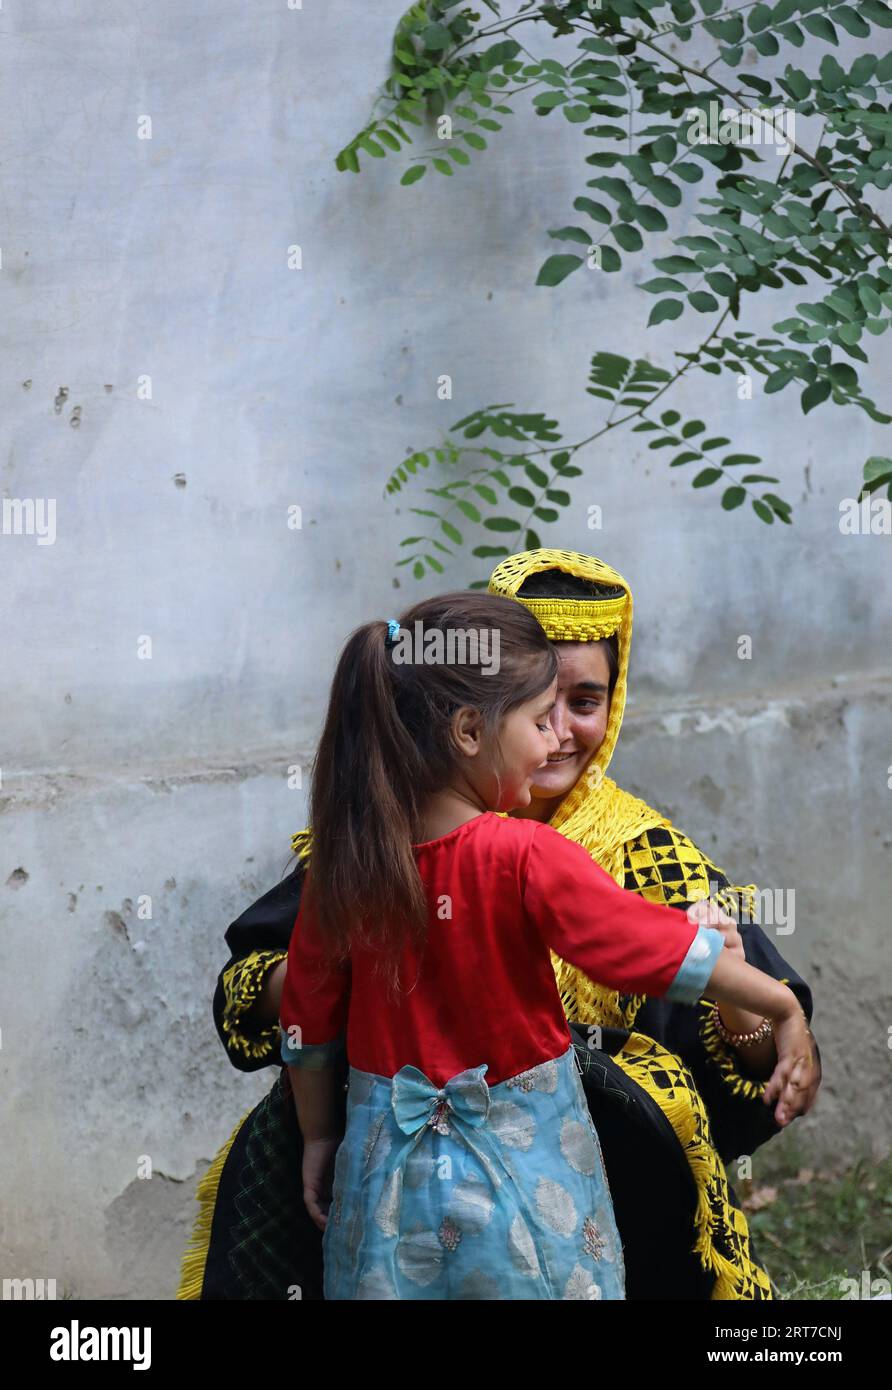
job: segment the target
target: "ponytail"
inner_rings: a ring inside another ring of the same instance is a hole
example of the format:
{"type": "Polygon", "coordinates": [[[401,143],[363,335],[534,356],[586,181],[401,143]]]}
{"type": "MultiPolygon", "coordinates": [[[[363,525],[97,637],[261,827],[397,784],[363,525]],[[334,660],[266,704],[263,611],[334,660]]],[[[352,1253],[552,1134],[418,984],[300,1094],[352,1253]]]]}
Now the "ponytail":
{"type": "Polygon", "coordinates": [[[388,625],[377,621],[356,629],[344,647],[334,675],[328,712],[314,762],[310,810],[314,849],[307,881],[321,935],[340,956],[347,953],[351,941],[368,936],[381,940],[383,924],[397,920],[415,937],[423,935],[427,915],[425,894],[412,849],[419,826],[419,792],[426,782],[417,746],[397,713],[393,680],[393,666],[385,640],[388,625]],[[317,896],[316,884],[325,886],[317,896]]]}
{"type": "Polygon", "coordinates": [[[502,715],[548,687],[557,672],[557,656],[537,621],[522,605],[500,597],[461,592],[423,601],[403,615],[401,627],[444,634],[477,630],[497,633],[500,657],[495,670],[485,670],[478,660],[434,663],[398,661],[387,640],[389,625],[378,620],[352,632],[337,662],[326,718],[313,766],[310,808],[312,855],[304,891],[310,896],[321,936],[332,955],[344,958],[353,942],[375,948],[394,986],[398,977],[398,955],[407,938],[421,947],[427,930],[427,899],[412,847],[422,839],[423,817],[429,797],[447,785],[458,760],[451,732],[451,715],[463,705],[478,709],[488,730],[496,735],[502,715]]]}

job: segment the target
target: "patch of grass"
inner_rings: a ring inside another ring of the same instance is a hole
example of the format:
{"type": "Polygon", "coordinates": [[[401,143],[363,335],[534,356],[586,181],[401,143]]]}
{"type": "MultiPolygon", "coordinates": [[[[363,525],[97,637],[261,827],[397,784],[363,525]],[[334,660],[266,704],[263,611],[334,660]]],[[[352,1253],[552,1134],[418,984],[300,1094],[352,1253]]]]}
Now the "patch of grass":
{"type": "Polygon", "coordinates": [[[892,1156],[882,1160],[862,1157],[845,1167],[816,1169],[809,1165],[807,1155],[791,1145],[755,1178],[744,1182],[735,1176],[733,1163],[728,1167],[728,1177],[746,1213],[758,1255],[772,1282],[775,1298],[829,1301],[888,1293],[892,1282],[892,1156]],[[845,1278],[857,1281],[857,1295],[840,1282],[845,1278]]]}

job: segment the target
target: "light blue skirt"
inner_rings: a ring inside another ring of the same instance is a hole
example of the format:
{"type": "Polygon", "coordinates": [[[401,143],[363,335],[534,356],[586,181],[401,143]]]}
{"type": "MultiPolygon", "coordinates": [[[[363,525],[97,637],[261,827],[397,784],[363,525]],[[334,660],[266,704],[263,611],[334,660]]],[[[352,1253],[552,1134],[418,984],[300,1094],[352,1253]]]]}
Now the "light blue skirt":
{"type": "Polygon", "coordinates": [[[572,1045],[565,1054],[489,1088],[484,1079],[486,1065],[463,1071],[438,1090],[418,1068],[404,1067],[391,1079],[350,1068],[346,1133],[336,1157],[332,1202],[323,1242],[325,1299],[332,1300],[619,1300],[624,1298],[624,1264],[600,1144],[586,1102],[572,1045]]]}

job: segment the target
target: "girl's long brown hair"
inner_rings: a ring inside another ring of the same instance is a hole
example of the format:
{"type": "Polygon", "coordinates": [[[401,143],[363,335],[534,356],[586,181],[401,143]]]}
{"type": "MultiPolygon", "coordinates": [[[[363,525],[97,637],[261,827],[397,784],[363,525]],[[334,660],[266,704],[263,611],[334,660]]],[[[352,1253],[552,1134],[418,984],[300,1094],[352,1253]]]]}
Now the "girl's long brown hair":
{"type": "Polygon", "coordinates": [[[320,935],[333,955],[344,956],[355,941],[375,948],[392,983],[396,981],[398,952],[409,937],[421,945],[428,927],[426,898],[412,848],[421,838],[421,821],[426,798],[446,786],[459,757],[450,733],[451,716],[464,705],[480,711],[486,731],[496,739],[502,717],[547,688],[557,675],[558,659],[539,622],[520,604],[502,597],[462,590],[422,601],[404,612],[399,623],[414,640],[417,622],[424,632],[472,630],[498,633],[498,670],[486,670],[487,663],[398,663],[386,643],[387,623],[381,620],[362,625],[351,634],[340,656],[334,676],[326,719],[314,762],[310,803],[312,854],[304,892],[311,896],[320,935]]]}

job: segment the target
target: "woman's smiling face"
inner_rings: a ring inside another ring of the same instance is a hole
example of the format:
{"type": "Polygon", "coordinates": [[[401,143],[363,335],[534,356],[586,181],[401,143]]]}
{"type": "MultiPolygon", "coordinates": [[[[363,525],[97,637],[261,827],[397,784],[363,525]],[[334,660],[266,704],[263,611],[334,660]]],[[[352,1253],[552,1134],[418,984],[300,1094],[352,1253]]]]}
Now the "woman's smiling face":
{"type": "Polygon", "coordinates": [[[604,740],[609,713],[610,666],[604,642],[562,642],[555,642],[559,665],[556,701],[549,718],[558,740],[558,748],[534,774],[531,795],[532,801],[560,799],[575,785],[588,762],[604,740]]]}

